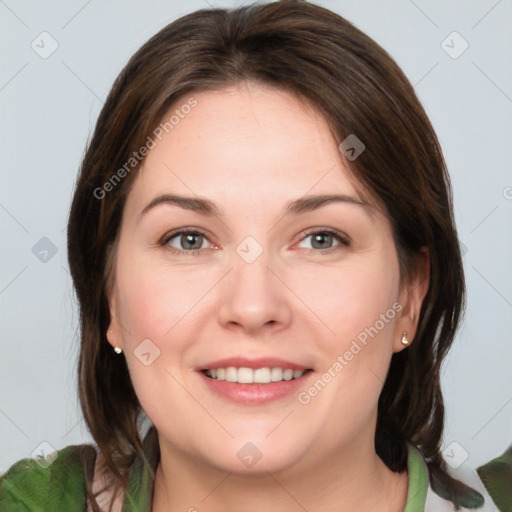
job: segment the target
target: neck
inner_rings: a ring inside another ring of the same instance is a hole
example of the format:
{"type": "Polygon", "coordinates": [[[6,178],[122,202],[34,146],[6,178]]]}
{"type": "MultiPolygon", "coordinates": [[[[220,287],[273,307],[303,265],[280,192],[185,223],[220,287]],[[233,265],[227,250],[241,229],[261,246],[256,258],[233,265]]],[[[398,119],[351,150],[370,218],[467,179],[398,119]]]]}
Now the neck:
{"type": "Polygon", "coordinates": [[[373,442],[344,449],[316,463],[311,460],[302,460],[300,464],[279,472],[239,473],[222,471],[177,450],[173,446],[160,442],[161,459],[157,469],[153,499],[152,512],[161,512],[171,510],[221,512],[236,512],[242,509],[248,512],[258,512],[263,509],[279,512],[301,511],[316,512],[367,512],[377,510],[393,512],[403,511],[406,502],[408,481],[406,472],[399,474],[391,472],[375,453],[373,442]]]}

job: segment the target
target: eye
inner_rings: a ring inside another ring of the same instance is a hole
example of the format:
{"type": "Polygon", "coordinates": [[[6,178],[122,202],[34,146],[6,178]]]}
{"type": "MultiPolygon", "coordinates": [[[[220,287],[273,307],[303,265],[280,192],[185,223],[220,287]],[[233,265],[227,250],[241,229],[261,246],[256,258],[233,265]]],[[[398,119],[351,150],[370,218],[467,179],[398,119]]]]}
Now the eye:
{"type": "MultiPolygon", "coordinates": [[[[212,246],[207,237],[202,233],[196,230],[181,229],[164,235],[159,244],[168,249],[173,253],[191,255],[195,256],[199,255],[201,250],[212,246]]],[[[318,229],[308,232],[299,242],[299,246],[310,250],[314,252],[330,252],[350,245],[349,237],[341,233],[331,229],[318,229]],[[309,239],[310,246],[308,248],[307,245],[309,239]]]]}
{"type": "Polygon", "coordinates": [[[305,247],[313,250],[317,249],[321,251],[349,246],[350,243],[347,237],[336,231],[328,229],[322,230],[310,231],[306,236],[301,239],[299,246],[304,247],[304,245],[300,245],[310,239],[311,247],[305,247]]]}
{"type": "Polygon", "coordinates": [[[160,245],[168,247],[173,253],[183,254],[198,255],[197,251],[207,248],[211,245],[205,235],[197,231],[191,230],[180,230],[168,234],[164,236],[160,243],[160,245]]]}

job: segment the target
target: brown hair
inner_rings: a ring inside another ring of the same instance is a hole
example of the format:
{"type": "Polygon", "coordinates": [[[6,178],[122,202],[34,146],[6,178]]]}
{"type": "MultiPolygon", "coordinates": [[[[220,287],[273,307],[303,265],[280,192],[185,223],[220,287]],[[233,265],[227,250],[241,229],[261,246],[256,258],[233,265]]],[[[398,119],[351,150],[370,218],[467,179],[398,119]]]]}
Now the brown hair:
{"type": "MultiPolygon", "coordinates": [[[[410,82],[392,58],[379,45],[339,15],[303,0],[283,0],[266,4],[255,4],[235,9],[204,9],[179,18],[151,38],[130,60],[113,85],[83,159],[71,209],[68,228],[69,264],[80,307],[81,345],[78,372],[79,397],[85,420],[118,486],[126,488],[128,472],[142,446],[139,421],[143,413],[133,389],[125,359],[114,354],[105,337],[110,318],[107,299],[109,278],[123,207],[138,166],[113,183],[112,177],[148,139],[173,104],[198,90],[223,88],[245,80],[255,81],[293,93],[315,107],[326,118],[339,143],[353,133],[367,146],[365,152],[348,164],[357,181],[383,205],[392,223],[403,281],[412,277],[415,256],[423,245],[430,249],[430,286],[422,306],[417,333],[410,347],[394,355],[379,401],[375,444],[377,453],[392,471],[405,471],[407,464],[407,440],[423,452],[431,472],[450,481],[440,451],[444,420],[444,409],[440,381],[440,366],[453,340],[464,305],[465,286],[460,252],[453,216],[451,187],[439,142],[410,82]]],[[[454,502],[460,490],[452,493],[454,502]]]]}

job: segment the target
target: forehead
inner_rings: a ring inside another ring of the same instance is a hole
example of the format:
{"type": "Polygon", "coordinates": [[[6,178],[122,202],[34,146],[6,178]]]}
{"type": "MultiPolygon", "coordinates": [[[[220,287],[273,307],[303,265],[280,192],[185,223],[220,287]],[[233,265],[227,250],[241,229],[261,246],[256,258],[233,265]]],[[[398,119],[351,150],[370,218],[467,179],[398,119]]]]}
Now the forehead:
{"type": "Polygon", "coordinates": [[[263,200],[282,203],[309,193],[321,194],[330,193],[350,194],[357,197],[357,183],[345,164],[338,149],[338,144],[322,115],[311,106],[288,92],[249,82],[245,82],[220,90],[197,91],[176,101],[164,117],[163,123],[172,118],[172,128],[164,132],[145,158],[131,194],[138,202],[163,192],[177,192],[211,197],[227,204],[234,202],[246,207],[261,205],[263,200]]]}

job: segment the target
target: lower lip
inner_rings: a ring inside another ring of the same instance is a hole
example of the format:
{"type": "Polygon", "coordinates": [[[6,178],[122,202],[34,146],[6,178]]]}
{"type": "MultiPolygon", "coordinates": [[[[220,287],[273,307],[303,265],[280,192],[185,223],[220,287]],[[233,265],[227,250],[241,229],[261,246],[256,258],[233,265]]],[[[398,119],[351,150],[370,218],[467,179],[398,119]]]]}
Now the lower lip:
{"type": "Polygon", "coordinates": [[[299,378],[288,381],[282,381],[266,384],[243,384],[213,379],[208,377],[199,371],[200,375],[209,389],[221,397],[234,402],[246,404],[258,405],[281,399],[295,393],[304,385],[305,381],[313,372],[309,371],[299,378]]]}

